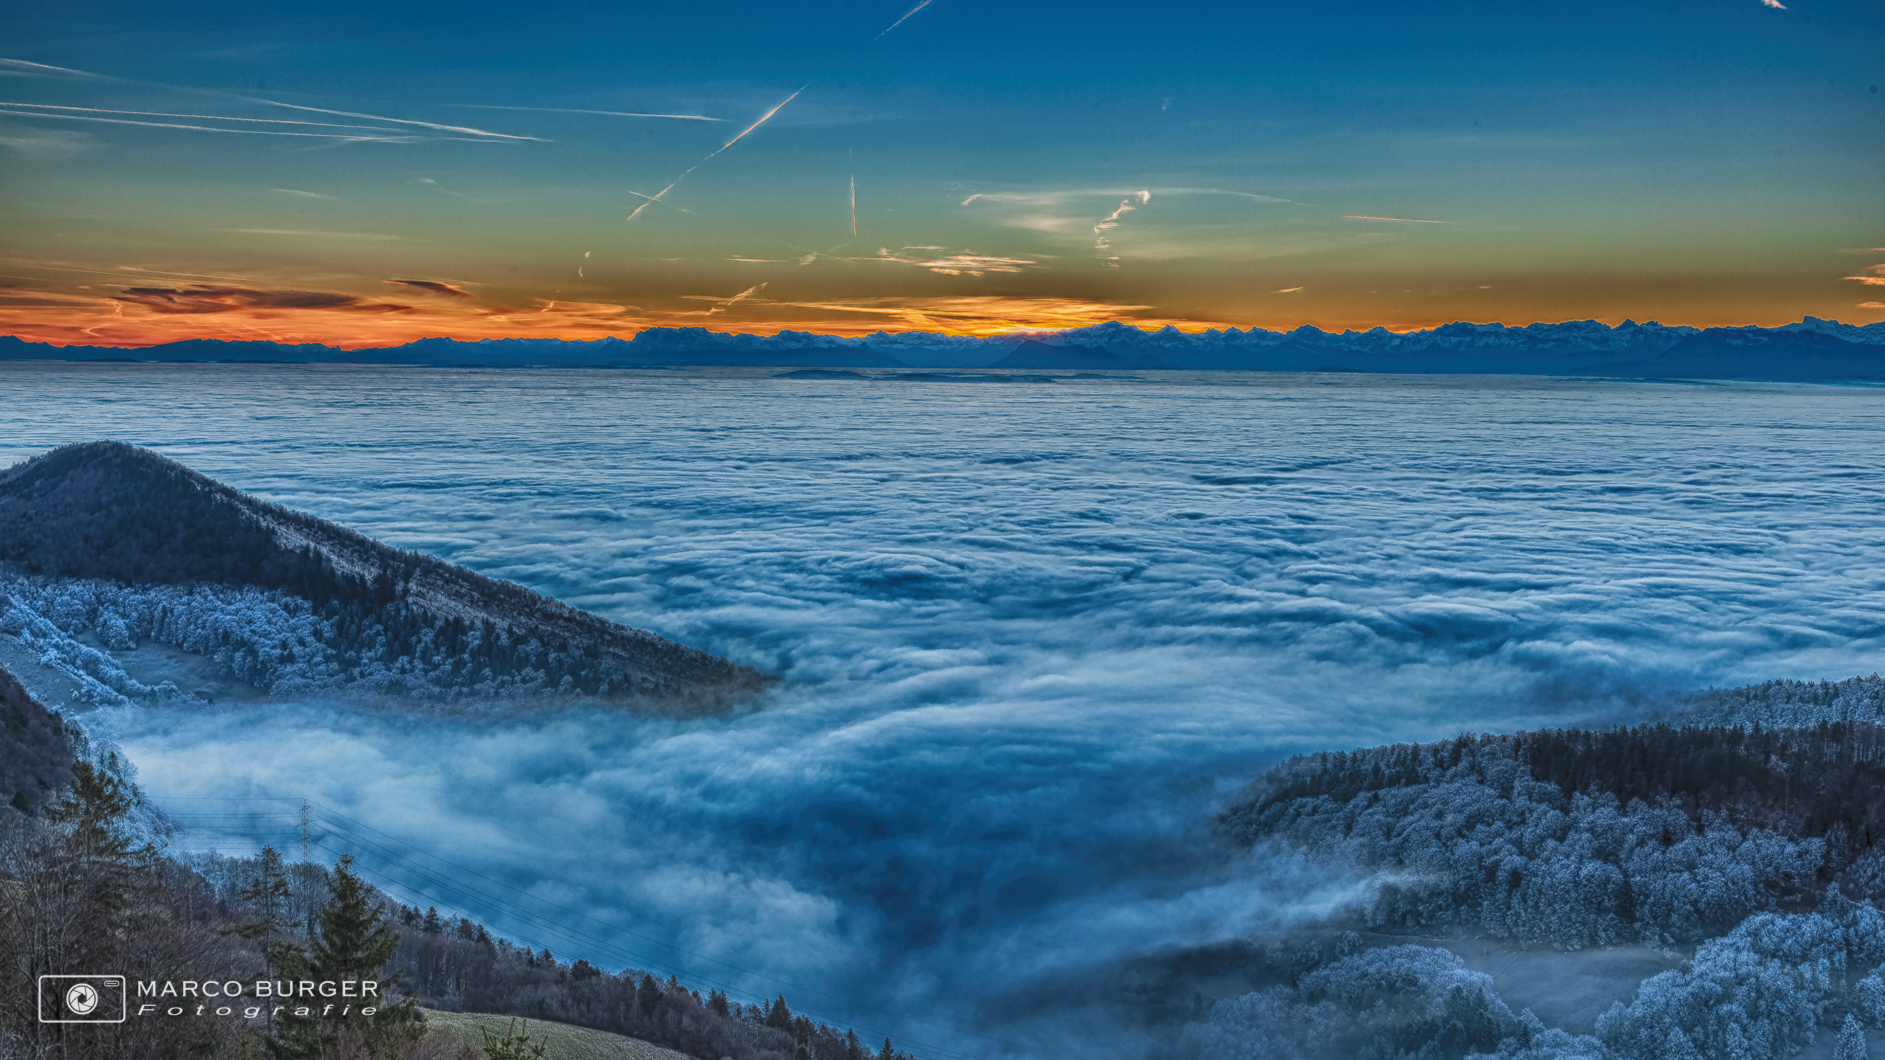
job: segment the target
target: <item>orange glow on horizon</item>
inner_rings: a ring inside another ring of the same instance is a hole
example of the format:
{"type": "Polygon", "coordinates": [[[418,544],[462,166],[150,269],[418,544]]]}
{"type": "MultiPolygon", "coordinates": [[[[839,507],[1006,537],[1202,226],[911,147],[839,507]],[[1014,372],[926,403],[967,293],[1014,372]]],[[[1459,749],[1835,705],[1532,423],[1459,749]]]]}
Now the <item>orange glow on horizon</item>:
{"type": "MultiPolygon", "coordinates": [[[[1236,327],[1286,331],[1308,324],[1332,333],[1382,328],[1398,334],[1430,329],[1460,318],[1434,315],[1342,319],[1306,308],[1292,319],[1270,320],[1174,313],[1156,306],[1062,297],[995,296],[885,297],[809,300],[769,299],[747,292],[731,298],[679,295],[680,308],[655,309],[615,302],[533,299],[524,307],[503,304],[439,281],[397,280],[398,291],[366,297],[298,290],[208,286],[128,288],[113,297],[83,289],[12,291],[11,306],[0,302],[0,333],[55,346],[93,346],[134,349],[187,340],[262,341],[284,344],[318,344],[341,350],[387,348],[430,337],[472,341],[488,339],[627,340],[651,328],[709,327],[716,332],[770,336],[787,330],[859,338],[880,332],[982,337],[1058,332],[1115,321],[1149,331],[1169,326],[1188,333],[1236,327]]],[[[1591,318],[1614,327],[1628,317],[1701,327],[1787,324],[1806,315],[1796,308],[1767,313],[1680,314],[1674,319],[1620,312],[1579,316],[1487,311],[1480,306],[1472,316],[1513,326],[1591,318]]],[[[1861,324],[1880,315],[1881,303],[1861,302],[1842,314],[1861,324]]]]}

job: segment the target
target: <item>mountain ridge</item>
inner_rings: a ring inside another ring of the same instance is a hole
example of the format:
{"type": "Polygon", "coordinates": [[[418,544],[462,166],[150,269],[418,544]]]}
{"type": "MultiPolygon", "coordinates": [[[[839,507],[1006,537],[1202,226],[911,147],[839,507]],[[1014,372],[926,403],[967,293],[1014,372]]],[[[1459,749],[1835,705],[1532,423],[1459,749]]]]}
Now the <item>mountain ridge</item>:
{"type": "Polygon", "coordinates": [[[494,579],[430,556],[396,549],[343,526],[255,498],[151,451],[107,440],[64,446],[0,472],[0,561],[33,575],[163,586],[218,584],[284,592],[335,613],[332,622],[390,637],[412,649],[453,646],[453,653],[484,661],[493,680],[506,665],[529,671],[533,664],[514,657],[536,644],[561,672],[567,690],[696,706],[717,706],[765,687],[772,679],[750,668],[571,607],[514,583],[494,579]]]}
{"type": "Polygon", "coordinates": [[[771,335],[711,331],[702,327],[644,329],[629,339],[422,339],[399,346],[347,350],[320,345],[194,340],[144,347],[53,346],[0,335],[0,360],[147,361],[600,368],[706,367],[841,368],[1106,368],[1259,371],[1344,371],[1800,379],[1885,379],[1885,322],[1859,326],[1809,316],[1781,327],[1697,327],[1628,320],[1613,326],[1590,320],[1512,326],[1459,321],[1409,333],[1382,328],[1328,332],[1309,325],[1279,332],[1255,327],[1183,332],[1170,325],[1150,331],[1117,321],[1062,331],[979,337],[917,332],[838,336],[788,330],[771,335]]]}

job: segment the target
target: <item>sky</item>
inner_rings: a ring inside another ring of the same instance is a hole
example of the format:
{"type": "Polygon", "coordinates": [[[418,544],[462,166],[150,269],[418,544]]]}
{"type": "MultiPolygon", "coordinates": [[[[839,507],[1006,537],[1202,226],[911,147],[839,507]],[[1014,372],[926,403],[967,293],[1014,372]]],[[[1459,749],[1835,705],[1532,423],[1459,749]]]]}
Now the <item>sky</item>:
{"type": "Polygon", "coordinates": [[[1453,321],[1656,320],[1690,325],[1777,325],[1812,315],[1859,324],[1885,316],[1885,9],[1862,0],[1688,0],[1651,4],[1020,5],[971,0],[754,4],[289,4],[10,3],[0,69],[0,333],[65,344],[144,345],[184,338],[273,339],[359,348],[430,336],[599,338],[664,325],[747,331],[1012,333],[1121,320],[1148,327],[1415,328],[1453,321]]]}

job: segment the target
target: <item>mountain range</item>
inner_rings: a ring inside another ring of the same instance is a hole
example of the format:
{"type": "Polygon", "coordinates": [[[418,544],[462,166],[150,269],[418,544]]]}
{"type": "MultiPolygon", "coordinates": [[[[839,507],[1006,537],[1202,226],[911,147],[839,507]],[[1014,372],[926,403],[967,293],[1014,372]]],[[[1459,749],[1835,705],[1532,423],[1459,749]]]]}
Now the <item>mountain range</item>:
{"type": "Polygon", "coordinates": [[[1589,320],[1522,326],[1459,322],[1400,334],[1383,328],[1335,333],[1308,326],[1286,331],[1232,328],[1185,333],[1170,325],[1150,332],[1116,321],[1067,331],[987,338],[915,332],[848,337],[789,331],[767,336],[695,328],[648,328],[629,338],[571,341],[551,339],[419,340],[399,346],[357,349],[251,341],[191,340],[138,348],[48,345],[0,335],[0,360],[382,364],[497,367],[639,368],[725,366],[796,368],[1015,368],[1061,370],[1190,370],[1587,375],[1635,378],[1885,379],[1885,322],[1855,325],[1811,317],[1782,327],[1691,327],[1629,321],[1613,326],[1589,320]]]}

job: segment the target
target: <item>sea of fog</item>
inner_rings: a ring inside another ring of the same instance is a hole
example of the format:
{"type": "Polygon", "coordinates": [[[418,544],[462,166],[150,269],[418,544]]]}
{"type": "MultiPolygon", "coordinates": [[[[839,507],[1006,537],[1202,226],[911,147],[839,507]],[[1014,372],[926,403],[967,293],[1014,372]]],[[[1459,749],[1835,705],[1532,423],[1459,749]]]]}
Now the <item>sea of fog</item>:
{"type": "Polygon", "coordinates": [[[1266,766],[1293,752],[1641,715],[1672,690],[1874,672],[1885,649],[1885,390],[1753,383],[1663,384],[1535,378],[1167,373],[1026,383],[773,379],[767,371],[504,371],[266,366],[37,364],[0,366],[0,459],[10,464],[62,443],[110,437],[148,446],[236,487],[782,675],[779,688],[734,717],[682,722],[565,705],[441,715],[325,701],[92,713],[88,723],[129,751],[150,794],[187,826],[177,845],[252,851],[258,836],[294,849],[296,799],[318,808],[309,848],[317,858],[348,849],[397,896],[474,917],[563,957],[670,970],[894,1037],[921,1055],[1117,1055],[1108,1016],[1122,961],[1274,927],[1339,906],[1355,884],[1302,865],[1255,864],[1218,847],[1208,825],[1219,803],[1266,766]]]}

